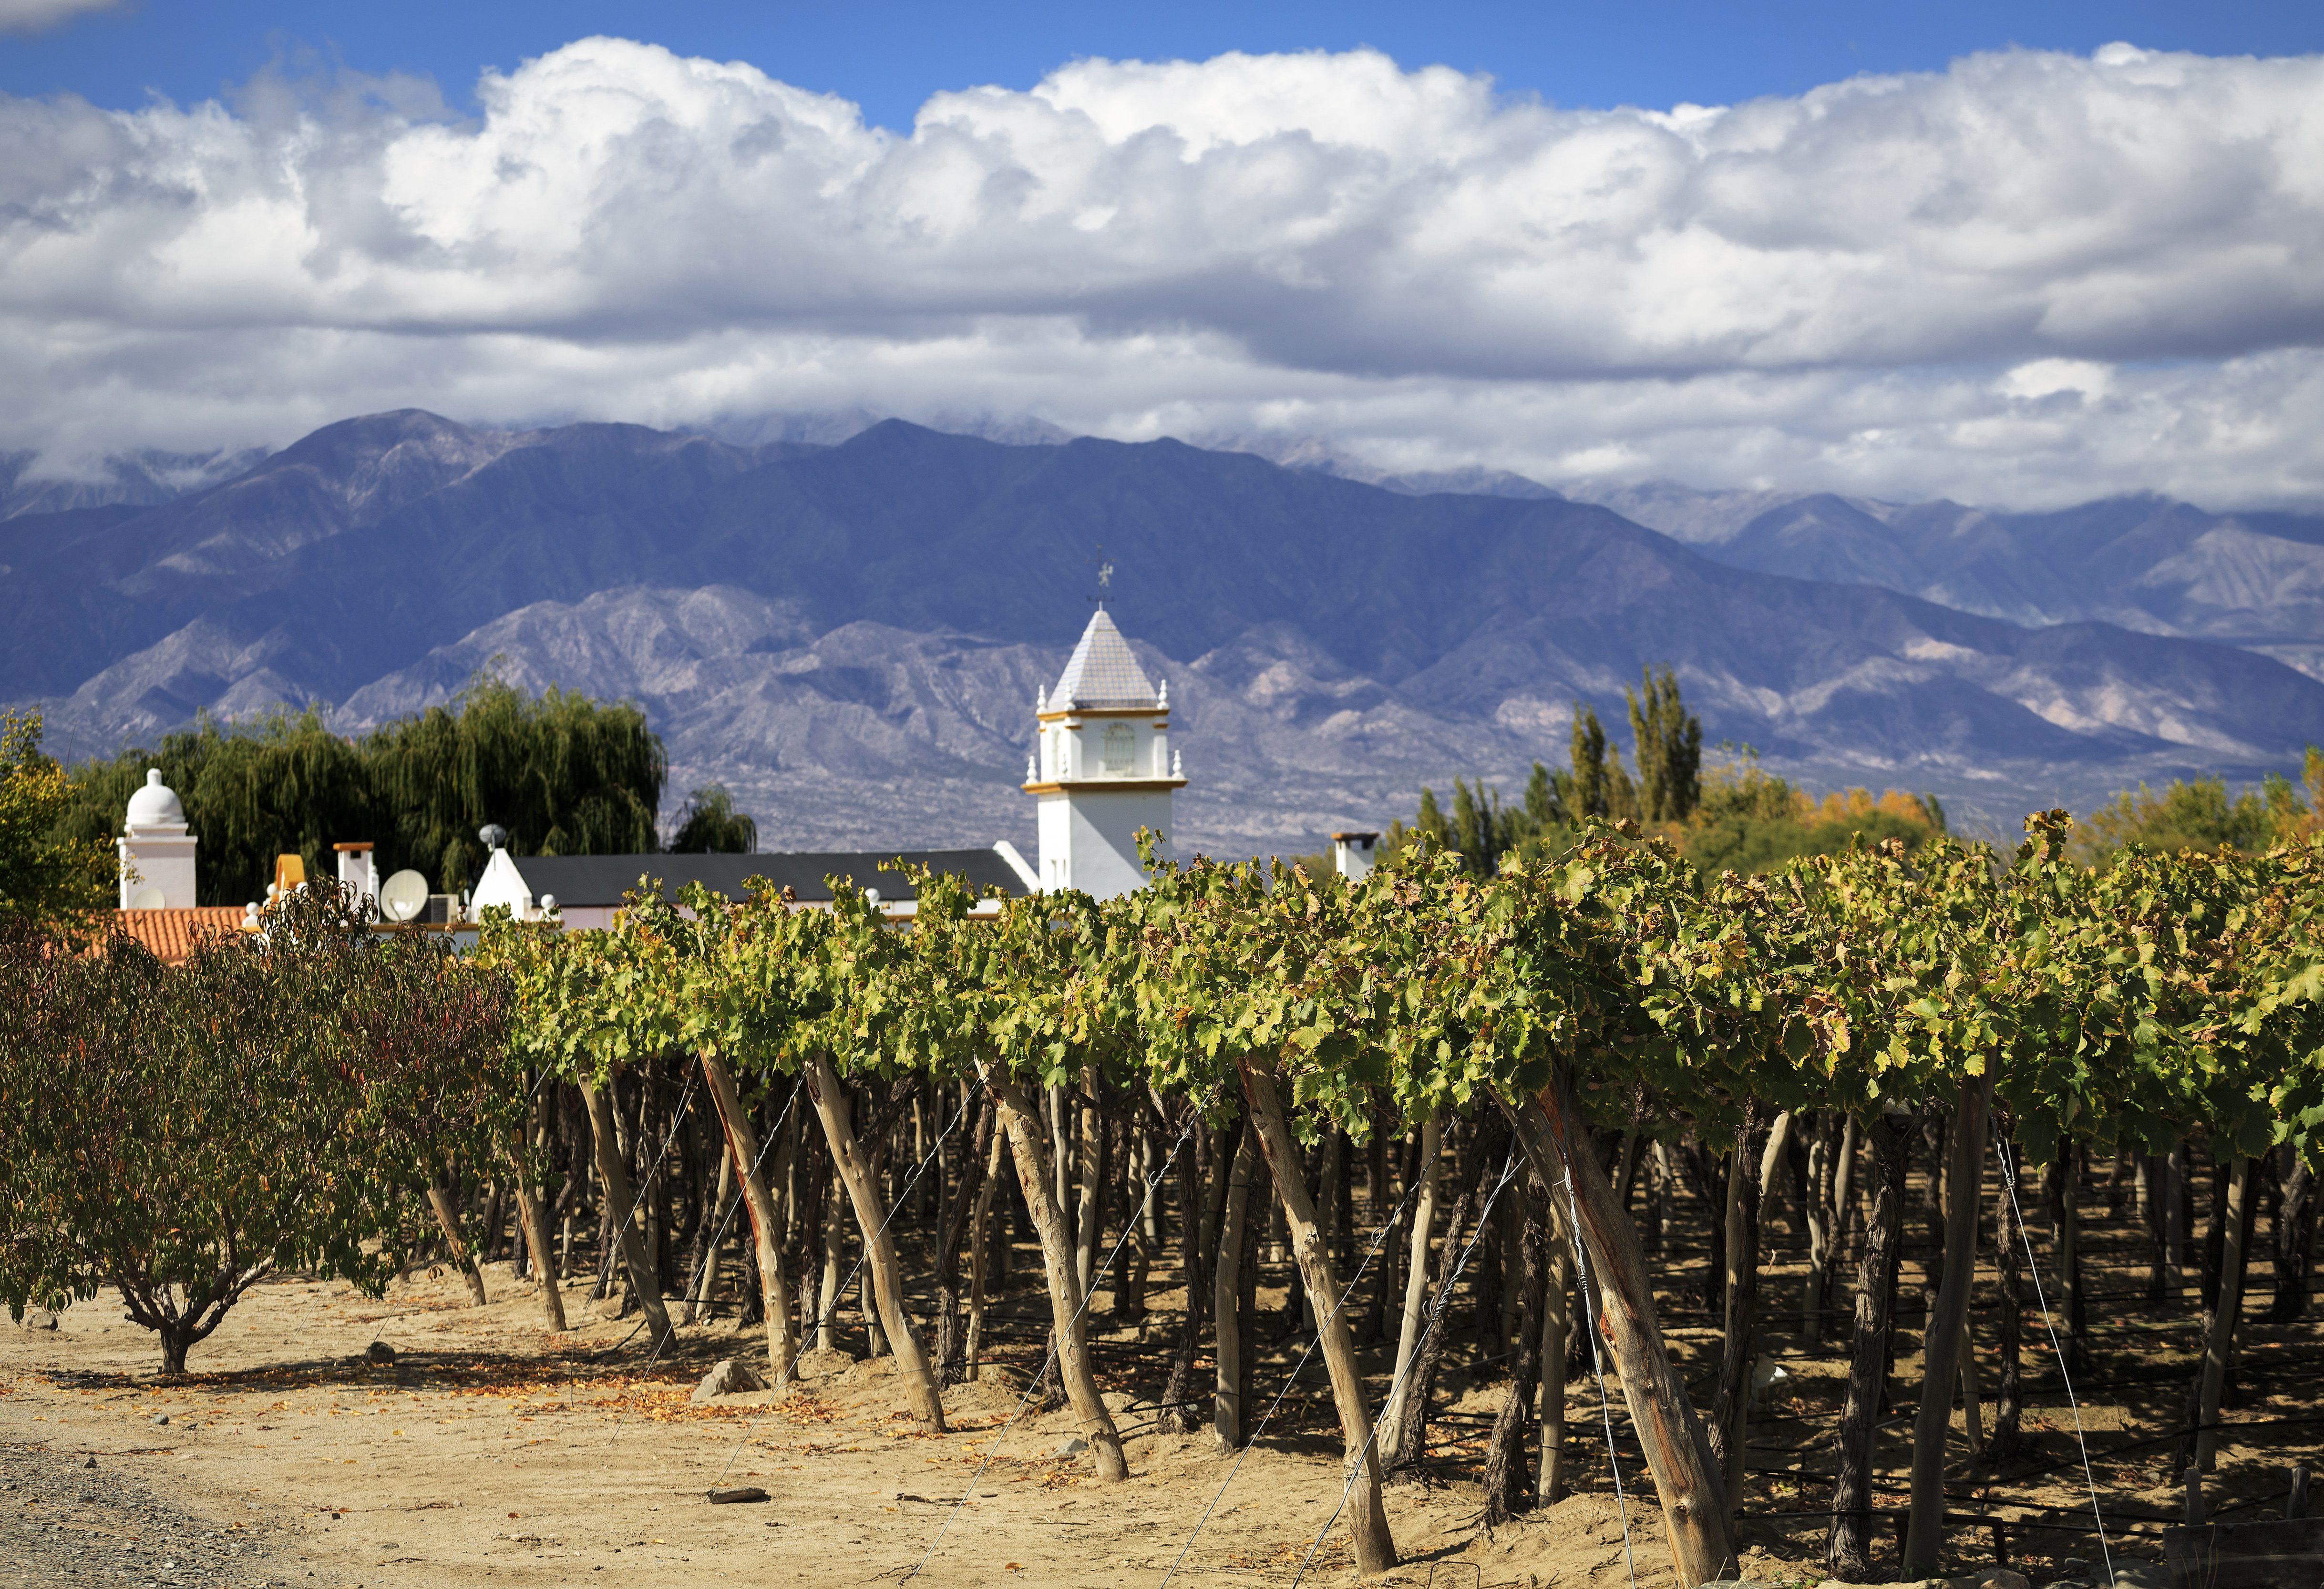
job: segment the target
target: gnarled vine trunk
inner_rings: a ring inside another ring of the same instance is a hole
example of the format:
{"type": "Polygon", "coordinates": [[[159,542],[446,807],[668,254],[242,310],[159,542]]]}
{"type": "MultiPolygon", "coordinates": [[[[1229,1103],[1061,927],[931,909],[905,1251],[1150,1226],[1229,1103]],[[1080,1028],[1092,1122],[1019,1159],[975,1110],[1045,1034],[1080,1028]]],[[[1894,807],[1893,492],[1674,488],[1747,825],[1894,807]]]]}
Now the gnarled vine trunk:
{"type": "Polygon", "coordinates": [[[781,1258],[782,1219],[761,1158],[765,1151],[743,1106],[734,1077],[722,1057],[706,1053],[702,1060],[704,1073],[724,1132],[729,1162],[739,1181],[752,1229],[767,1337],[771,1384],[779,1387],[794,1379],[797,1351],[789,1299],[781,1258]]]}
{"type": "Polygon", "coordinates": [[[638,1231],[631,1185],[622,1160],[622,1144],[605,1090],[586,1080],[580,1087],[591,1123],[595,1162],[606,1205],[604,1216],[629,1276],[633,1295],[647,1316],[655,1349],[666,1349],[673,1335],[658,1279],[638,1231]]]}
{"type": "Polygon", "coordinates": [[[1239,1063],[1245,1098],[1285,1216],[1294,1255],[1306,1280],[1353,1483],[1347,1508],[1360,1571],[1368,1576],[1382,1574],[1398,1565],[1382,1501],[1379,1460],[1339,1284],[1317,1211],[1280,1105],[1272,1072],[1246,1056],[1239,1063]]]}
{"type": "Polygon", "coordinates": [[[1914,1119],[1909,1114],[1883,1114],[1868,1127],[1872,1160],[1871,1211],[1858,1271],[1851,1363],[1838,1441],[1838,1461],[1826,1562],[1835,1575],[1848,1582],[1871,1582],[1873,1442],[1889,1363],[1895,1281],[1914,1119]]]}
{"type": "Polygon", "coordinates": [[[1965,1085],[1948,1134],[1950,1206],[1946,1211],[1942,1268],[1937,1296],[1924,1331],[1922,1396],[1915,1423],[1911,1482],[1911,1514],[1903,1559],[1905,1577],[1933,1575],[1945,1528],[1944,1465],[1954,1386],[1959,1377],[1978,1251],[1978,1199],[1991,1084],[1990,1074],[1965,1085]]]}
{"type": "Polygon", "coordinates": [[[1089,1357],[1084,1294],[1079,1287],[1074,1249],[1052,1195],[1052,1185],[1038,1104],[1017,1083],[987,1066],[984,1078],[999,1107],[1001,1122],[1006,1129],[1021,1189],[1041,1245],[1052,1309],[1056,1370],[1093,1456],[1097,1477],[1103,1483],[1120,1482],[1129,1474],[1116,1424],[1096,1385],[1089,1357]]]}
{"type": "Polygon", "coordinates": [[[934,1432],[945,1432],[946,1428],[940,1393],[925,1352],[903,1305],[900,1273],[884,1204],[870,1162],[853,1133],[849,1096],[823,1052],[810,1052],[802,1064],[809,1095],[822,1123],[838,1175],[851,1199],[866,1250],[866,1262],[881,1320],[916,1416],[934,1432]]]}
{"type": "Polygon", "coordinates": [[[1536,1171],[1576,1211],[1589,1262],[1597,1327],[1616,1357],[1625,1400],[1655,1483],[1677,1576],[1686,1585],[1707,1584],[1733,1569],[1735,1559],[1726,1508],[1704,1429],[1683,1381],[1672,1364],[1660,1330],[1650,1272],[1637,1235],[1591,1147],[1588,1126],[1572,1096],[1571,1075],[1562,1065],[1551,1085],[1521,1107],[1502,1103],[1536,1171]]]}

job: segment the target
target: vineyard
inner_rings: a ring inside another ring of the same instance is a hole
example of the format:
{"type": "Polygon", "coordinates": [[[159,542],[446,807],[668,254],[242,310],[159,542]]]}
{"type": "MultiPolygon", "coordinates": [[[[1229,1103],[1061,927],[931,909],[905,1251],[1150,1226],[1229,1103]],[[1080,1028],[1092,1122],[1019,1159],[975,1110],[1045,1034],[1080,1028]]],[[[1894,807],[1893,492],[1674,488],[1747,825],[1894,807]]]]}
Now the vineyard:
{"type": "MultiPolygon", "coordinates": [[[[2098,1544],[2091,1511],[2008,1505],[2012,1476],[2055,1465],[2063,1375],[2106,1387],[2107,1328],[2140,1306],[2169,1326],[2190,1274],[2202,1310],[2169,1375],[2184,1413],[2149,1453],[2197,1510],[2282,1342],[2248,1338],[2246,1282],[2266,1208],[2276,1324],[2304,1318],[2317,1210],[2310,1164],[2324,1106],[2320,849],[2070,861],[2066,819],[2050,813],[2010,857],[1943,840],[1805,859],[1770,877],[1704,878],[1634,828],[1591,825],[1565,852],[1480,877],[1424,845],[1359,882],[1254,865],[1159,865],[1139,894],[973,899],[951,878],[920,876],[909,915],[845,886],[831,906],[642,896],[614,932],[567,933],[495,920],[473,957],[368,932],[329,894],[290,899],[257,940],[215,943],[173,971],[122,941],[87,950],[21,929],[0,946],[7,1220],[0,1283],[16,1310],[118,1288],[175,1371],[253,1284],[288,1270],[342,1275],[374,1290],[415,1260],[448,1264],[484,1302],[487,1262],[580,1275],[637,1326],[630,1352],[659,1361],[716,1309],[743,1310],[778,1389],[815,1355],[860,1346],[890,1365],[898,1414],[935,1435],[964,1383],[1005,1371],[1007,1421],[1065,1410],[1100,1484],[1129,1478],[1125,1419],[1240,1453],[1305,1416],[1282,1398],[1305,1375],[1324,1386],[1341,1464],[1308,1548],[1376,1575],[1400,1561],[1386,1498],[1395,1485],[1474,1479],[1491,1525],[1587,1489],[1655,1507],[1680,1584],[1735,1574],[1743,1534],[1775,1529],[1854,1583],[2098,1544]],[[1811,1382],[1832,1389],[1828,1412],[1803,1421],[1811,1382]]],[[[2116,1548],[2153,1518],[2103,1519],[2116,1548]]],[[[565,1329],[563,1293],[546,1286],[546,1324],[565,1329]]]]}

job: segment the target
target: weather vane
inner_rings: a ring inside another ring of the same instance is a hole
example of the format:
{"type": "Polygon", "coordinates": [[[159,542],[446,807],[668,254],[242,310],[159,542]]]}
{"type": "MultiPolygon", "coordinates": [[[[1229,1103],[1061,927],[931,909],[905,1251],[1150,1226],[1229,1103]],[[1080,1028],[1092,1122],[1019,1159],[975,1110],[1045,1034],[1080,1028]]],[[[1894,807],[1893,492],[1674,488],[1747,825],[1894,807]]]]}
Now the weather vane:
{"type": "Polygon", "coordinates": [[[1093,599],[1101,608],[1107,598],[1111,578],[1114,571],[1113,564],[1104,558],[1102,544],[1097,547],[1097,556],[1092,560],[1098,564],[1097,579],[1100,589],[1099,594],[1093,599]]]}

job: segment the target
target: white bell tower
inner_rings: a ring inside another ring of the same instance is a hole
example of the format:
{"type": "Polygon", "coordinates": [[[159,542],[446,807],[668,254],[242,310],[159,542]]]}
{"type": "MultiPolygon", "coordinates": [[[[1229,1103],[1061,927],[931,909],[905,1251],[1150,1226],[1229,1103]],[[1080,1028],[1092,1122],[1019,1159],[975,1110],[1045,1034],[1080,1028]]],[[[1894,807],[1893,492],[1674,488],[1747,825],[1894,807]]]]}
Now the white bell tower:
{"type": "Polygon", "coordinates": [[[1040,885],[1045,890],[1077,889],[1103,899],[1133,891],[1144,884],[1134,836],[1140,828],[1150,829],[1166,840],[1172,831],[1172,794],[1185,782],[1177,758],[1168,748],[1167,683],[1157,691],[1148,680],[1110,615],[1101,606],[1090,621],[1054,691],[1043,691],[1036,702],[1038,737],[1024,788],[1037,798],[1040,885]]]}

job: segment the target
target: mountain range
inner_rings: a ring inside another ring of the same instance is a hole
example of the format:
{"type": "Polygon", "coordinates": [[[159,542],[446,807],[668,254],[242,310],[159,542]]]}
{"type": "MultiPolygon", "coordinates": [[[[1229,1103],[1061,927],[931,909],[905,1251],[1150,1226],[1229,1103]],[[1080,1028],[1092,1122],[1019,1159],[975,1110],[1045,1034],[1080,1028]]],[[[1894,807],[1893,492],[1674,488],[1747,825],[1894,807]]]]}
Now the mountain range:
{"type": "Polygon", "coordinates": [[[340,422],[164,500],[32,501],[0,517],[0,699],[47,709],[55,749],[86,754],[153,737],[206,710],[232,716],[321,699],[346,731],[455,695],[477,671],[641,701],[671,749],[674,797],[715,777],[758,815],[767,848],[1030,842],[1032,803],[1019,791],[1038,685],[1055,677],[1111,565],[1110,609],[1170,695],[1190,782],[1180,804],[1181,843],[1223,852],[1316,848],[1323,831],[1410,815],[1422,783],[1479,775],[1514,793],[1534,758],[1562,762],[1572,701],[1591,701],[1623,741],[1621,691],[1646,665],[1674,665],[1711,740],[1747,742],[1800,780],[1933,791],[1966,825],[2007,832],[2035,804],[2087,805],[2125,783],[2215,769],[2241,779],[2288,769],[2324,730],[2323,648],[2324,519],[2217,514],[2145,496],[2044,515],[1664,487],[1560,491],[1507,475],[1355,478],[1328,455],[1277,462],[1244,451],[1050,436],[1036,426],[978,437],[903,424],[726,426],[711,434],[597,424],[527,430],[471,427],[410,409],[340,422]]]}

